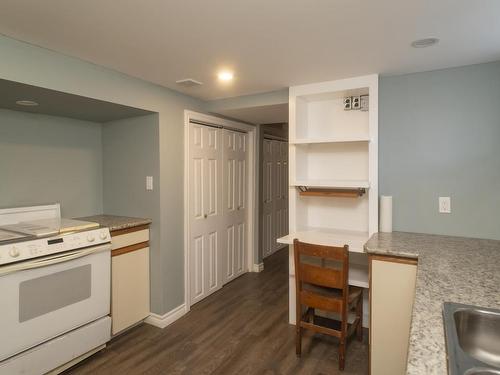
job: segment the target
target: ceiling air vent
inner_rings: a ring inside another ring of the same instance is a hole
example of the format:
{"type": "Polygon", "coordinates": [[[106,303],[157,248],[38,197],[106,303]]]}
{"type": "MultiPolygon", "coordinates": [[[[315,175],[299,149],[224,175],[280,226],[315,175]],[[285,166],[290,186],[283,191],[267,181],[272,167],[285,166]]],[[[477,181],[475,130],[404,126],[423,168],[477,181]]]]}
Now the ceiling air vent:
{"type": "Polygon", "coordinates": [[[176,83],[177,84],[188,88],[193,87],[200,86],[204,83],[198,81],[191,78],[189,78],[185,79],[177,80],[176,83]]]}

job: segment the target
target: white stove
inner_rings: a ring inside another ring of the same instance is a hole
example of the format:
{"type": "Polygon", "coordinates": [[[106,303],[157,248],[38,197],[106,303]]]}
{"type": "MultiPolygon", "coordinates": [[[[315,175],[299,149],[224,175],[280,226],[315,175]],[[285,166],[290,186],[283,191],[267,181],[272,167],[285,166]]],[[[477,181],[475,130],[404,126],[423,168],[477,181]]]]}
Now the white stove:
{"type": "Polygon", "coordinates": [[[67,219],[62,219],[53,213],[60,213],[58,205],[53,209],[43,205],[38,211],[36,207],[0,210],[0,307],[0,333],[9,340],[0,340],[0,375],[30,374],[37,375],[64,368],[65,364],[75,361],[104,346],[111,336],[110,299],[111,238],[108,228],[99,228],[98,224],[67,219]]]}

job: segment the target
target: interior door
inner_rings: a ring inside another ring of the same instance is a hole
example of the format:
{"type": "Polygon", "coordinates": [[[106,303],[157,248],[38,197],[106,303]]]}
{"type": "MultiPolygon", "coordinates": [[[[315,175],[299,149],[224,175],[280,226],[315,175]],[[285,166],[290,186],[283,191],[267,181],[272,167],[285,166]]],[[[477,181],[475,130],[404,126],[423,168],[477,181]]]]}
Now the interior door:
{"type": "MultiPolygon", "coordinates": [[[[277,200],[277,206],[280,213],[279,218],[279,224],[280,228],[278,238],[284,236],[288,234],[288,193],[289,189],[288,184],[288,142],[279,141],[280,147],[280,152],[279,157],[281,166],[279,175],[280,183],[279,196],[277,200]]],[[[276,242],[275,241],[277,250],[278,249],[284,246],[276,242]]]]}
{"type": "Polygon", "coordinates": [[[192,305],[201,300],[222,287],[220,272],[221,243],[223,243],[222,222],[222,171],[221,165],[222,159],[221,129],[213,127],[190,123],[190,137],[189,186],[190,244],[189,248],[190,286],[190,301],[192,305]]]}
{"type": "Polygon", "coordinates": [[[270,255],[273,251],[274,216],[274,207],[273,209],[274,201],[273,188],[274,162],[272,149],[273,141],[268,139],[263,139],[263,149],[262,147],[263,154],[262,158],[263,162],[262,169],[262,181],[263,185],[262,194],[262,221],[261,219],[262,227],[262,243],[261,245],[263,253],[263,257],[270,255]]]}
{"type": "Polygon", "coordinates": [[[273,139],[272,144],[272,154],[274,165],[273,182],[273,206],[274,216],[273,221],[272,244],[272,252],[275,252],[280,245],[281,245],[277,243],[277,239],[281,236],[282,230],[282,218],[283,214],[282,209],[282,192],[283,188],[282,183],[283,183],[282,178],[283,168],[281,154],[281,142],[273,139]]]}
{"type": "Polygon", "coordinates": [[[278,243],[277,239],[288,233],[288,143],[276,140],[263,139],[263,172],[262,181],[263,185],[262,194],[262,245],[264,259],[265,258],[284,246],[278,243]]]}
{"type": "Polygon", "coordinates": [[[224,129],[223,132],[223,212],[224,226],[223,230],[224,252],[222,259],[223,283],[227,283],[247,271],[246,250],[247,245],[246,236],[246,215],[247,211],[246,196],[247,172],[246,162],[247,142],[247,134],[241,132],[224,129]]]}

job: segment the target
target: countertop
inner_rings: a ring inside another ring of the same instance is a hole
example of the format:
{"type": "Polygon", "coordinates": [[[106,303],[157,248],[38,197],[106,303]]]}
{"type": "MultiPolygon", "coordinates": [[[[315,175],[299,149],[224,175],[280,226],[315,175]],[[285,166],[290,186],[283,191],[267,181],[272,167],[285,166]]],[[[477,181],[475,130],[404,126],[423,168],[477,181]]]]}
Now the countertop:
{"type": "Polygon", "coordinates": [[[152,223],[152,220],[147,218],[140,218],[120,216],[110,215],[96,215],[92,216],[77,218],[78,220],[89,221],[99,223],[103,227],[108,227],[110,231],[112,231],[129,228],[152,223]]]}
{"type": "Polygon", "coordinates": [[[447,366],[446,351],[442,313],[443,302],[455,302],[492,308],[500,309],[500,241],[402,232],[375,233],[365,245],[365,252],[373,254],[388,255],[412,258],[418,258],[415,298],[413,307],[407,368],[407,374],[416,375],[447,374],[447,366]]]}

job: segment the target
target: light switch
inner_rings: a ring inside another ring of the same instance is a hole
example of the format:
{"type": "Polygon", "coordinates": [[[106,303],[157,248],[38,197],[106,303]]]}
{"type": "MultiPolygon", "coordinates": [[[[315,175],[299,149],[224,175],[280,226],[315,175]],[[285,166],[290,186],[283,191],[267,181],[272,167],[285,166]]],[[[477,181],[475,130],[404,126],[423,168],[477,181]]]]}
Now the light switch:
{"type": "Polygon", "coordinates": [[[449,197],[439,197],[439,213],[451,213],[451,198],[449,197]]]}
{"type": "Polygon", "coordinates": [[[152,191],[153,189],[153,176],[146,176],[146,190],[152,191]]]}

